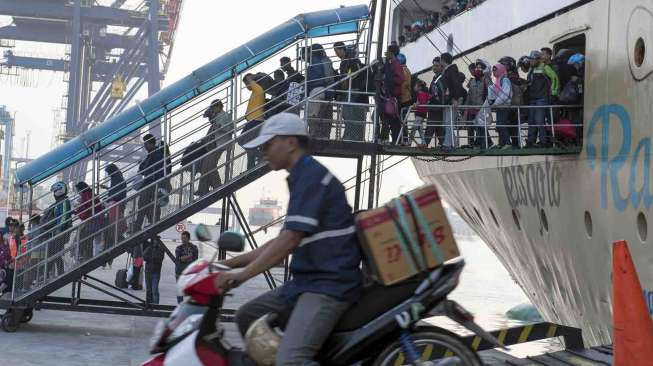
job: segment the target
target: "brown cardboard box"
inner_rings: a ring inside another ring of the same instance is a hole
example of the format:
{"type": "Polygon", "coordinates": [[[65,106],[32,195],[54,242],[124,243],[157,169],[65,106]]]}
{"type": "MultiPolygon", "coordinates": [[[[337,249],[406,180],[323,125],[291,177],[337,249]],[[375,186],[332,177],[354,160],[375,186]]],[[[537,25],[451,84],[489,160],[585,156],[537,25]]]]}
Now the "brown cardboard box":
{"type": "MultiPolygon", "coordinates": [[[[387,212],[386,206],[390,208],[393,216],[398,217],[393,200],[385,206],[362,212],[356,216],[356,221],[359,237],[373,274],[379,282],[385,285],[391,285],[413,276],[410,265],[400,243],[399,232],[392,219],[387,212]]],[[[449,223],[441,203],[436,187],[432,185],[428,185],[407,193],[413,197],[427,221],[430,229],[440,248],[445,261],[460,255],[449,223]]],[[[421,253],[414,253],[425,258],[429,269],[434,268],[441,264],[434,255],[428,243],[424,240],[419,240],[421,247],[421,253]]],[[[406,199],[402,198],[407,221],[412,233],[413,237],[417,237],[414,221],[406,199]]]]}

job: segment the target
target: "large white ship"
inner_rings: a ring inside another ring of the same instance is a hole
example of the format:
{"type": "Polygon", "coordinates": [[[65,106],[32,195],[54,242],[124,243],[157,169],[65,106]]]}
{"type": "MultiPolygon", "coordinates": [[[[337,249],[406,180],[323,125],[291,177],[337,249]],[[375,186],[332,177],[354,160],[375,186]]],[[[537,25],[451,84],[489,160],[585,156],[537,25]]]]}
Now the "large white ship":
{"type": "MultiPolygon", "coordinates": [[[[461,162],[427,162],[414,159],[414,164],[421,178],[439,185],[446,200],[475,230],[497,255],[546,320],[582,328],[586,341],[593,345],[611,343],[611,245],[614,240],[627,239],[633,256],[649,308],[653,310],[653,248],[648,234],[653,192],[650,181],[653,96],[653,1],[623,0],[564,1],[489,0],[459,15],[428,35],[401,48],[413,72],[429,69],[433,57],[446,50],[473,60],[480,58],[495,63],[503,56],[519,57],[542,47],[557,49],[572,45],[586,54],[584,112],[584,136],[582,150],[577,156],[542,156],[477,157],[461,162]]],[[[406,0],[395,4],[392,15],[392,36],[396,37],[404,25],[409,24],[425,10],[439,10],[446,1],[406,0]]],[[[468,70],[460,56],[457,60],[461,71],[468,70]]],[[[420,76],[429,83],[433,73],[427,72],[420,76]]]]}

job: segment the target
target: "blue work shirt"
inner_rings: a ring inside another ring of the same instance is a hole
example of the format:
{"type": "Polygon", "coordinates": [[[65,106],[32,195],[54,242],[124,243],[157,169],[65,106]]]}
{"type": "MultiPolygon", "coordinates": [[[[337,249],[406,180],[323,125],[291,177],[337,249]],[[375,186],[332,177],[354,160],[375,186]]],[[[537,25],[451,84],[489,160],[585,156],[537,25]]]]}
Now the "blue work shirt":
{"type": "Polygon", "coordinates": [[[340,300],[353,302],[358,299],[361,285],[361,253],[354,223],[354,218],[351,207],[347,202],[344,187],[325,167],[309,155],[304,155],[293,167],[287,179],[290,195],[284,229],[302,232],[306,235],[299,245],[293,249],[290,269],[293,278],[282,287],[282,294],[289,301],[294,302],[300,294],[307,292],[328,295],[340,300]]]}

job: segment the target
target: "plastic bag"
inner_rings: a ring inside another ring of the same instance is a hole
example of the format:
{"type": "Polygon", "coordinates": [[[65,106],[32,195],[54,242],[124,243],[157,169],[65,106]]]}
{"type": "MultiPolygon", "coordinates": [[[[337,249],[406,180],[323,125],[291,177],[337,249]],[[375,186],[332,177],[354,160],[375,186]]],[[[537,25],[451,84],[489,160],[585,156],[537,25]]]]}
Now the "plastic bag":
{"type": "Polygon", "coordinates": [[[127,270],[127,282],[130,284],[133,278],[133,266],[129,266],[127,270]]]}
{"type": "Polygon", "coordinates": [[[486,127],[491,125],[493,122],[492,112],[490,107],[488,106],[486,102],[477,114],[474,121],[474,125],[482,127],[486,127]]]}

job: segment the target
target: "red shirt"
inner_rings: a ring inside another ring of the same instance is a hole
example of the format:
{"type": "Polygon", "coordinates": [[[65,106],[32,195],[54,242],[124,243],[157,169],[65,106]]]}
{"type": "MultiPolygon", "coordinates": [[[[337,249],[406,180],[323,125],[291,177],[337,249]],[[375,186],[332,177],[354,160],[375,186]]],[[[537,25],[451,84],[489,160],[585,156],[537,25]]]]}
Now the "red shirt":
{"type": "Polygon", "coordinates": [[[82,191],[80,195],[81,199],[81,203],[75,210],[80,219],[85,220],[93,216],[93,213],[98,213],[99,212],[104,209],[104,208],[100,201],[96,196],[95,201],[95,205],[94,212],[93,211],[91,205],[92,191],[88,189],[83,191],[82,191]]]}
{"type": "Polygon", "coordinates": [[[430,95],[428,92],[424,91],[419,91],[417,94],[417,105],[415,109],[415,112],[419,114],[423,115],[427,113],[427,107],[424,106],[428,104],[430,99],[430,95]]]}

